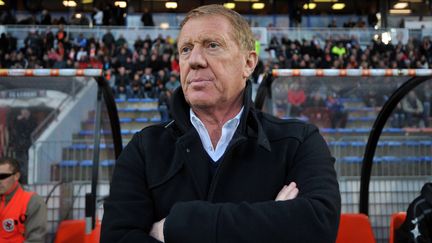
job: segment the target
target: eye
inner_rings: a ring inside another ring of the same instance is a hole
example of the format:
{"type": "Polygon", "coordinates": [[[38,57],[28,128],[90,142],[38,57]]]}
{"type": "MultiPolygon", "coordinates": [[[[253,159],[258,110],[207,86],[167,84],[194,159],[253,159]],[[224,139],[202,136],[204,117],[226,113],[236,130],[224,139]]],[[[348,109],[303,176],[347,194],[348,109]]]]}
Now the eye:
{"type": "Polygon", "coordinates": [[[219,44],[215,42],[210,42],[208,45],[208,46],[210,49],[214,49],[219,47],[219,44]]]}
{"type": "Polygon", "coordinates": [[[184,55],[189,53],[191,50],[192,49],[188,46],[185,46],[180,49],[180,54],[184,55]]]}

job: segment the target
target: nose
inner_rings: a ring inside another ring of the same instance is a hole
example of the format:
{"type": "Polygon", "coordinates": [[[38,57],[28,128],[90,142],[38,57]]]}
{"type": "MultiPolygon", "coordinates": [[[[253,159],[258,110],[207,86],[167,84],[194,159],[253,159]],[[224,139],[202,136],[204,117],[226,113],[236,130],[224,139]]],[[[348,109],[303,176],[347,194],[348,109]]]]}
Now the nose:
{"type": "Polygon", "coordinates": [[[198,46],[195,46],[191,51],[189,58],[189,64],[192,69],[198,69],[207,67],[207,62],[202,48],[198,46]]]}

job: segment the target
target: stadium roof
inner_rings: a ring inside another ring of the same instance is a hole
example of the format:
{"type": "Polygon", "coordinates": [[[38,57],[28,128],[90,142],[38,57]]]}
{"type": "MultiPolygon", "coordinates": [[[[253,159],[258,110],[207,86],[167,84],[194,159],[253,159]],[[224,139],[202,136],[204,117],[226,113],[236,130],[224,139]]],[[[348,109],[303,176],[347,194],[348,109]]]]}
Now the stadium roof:
{"type": "Polygon", "coordinates": [[[102,8],[107,5],[118,6],[127,6],[127,13],[139,13],[147,9],[153,12],[168,12],[183,13],[201,5],[216,3],[221,4],[230,2],[235,4],[235,10],[243,14],[289,14],[298,10],[303,14],[358,14],[365,15],[378,12],[381,8],[392,9],[398,1],[408,3],[402,8],[411,10],[413,15],[420,15],[429,16],[431,9],[431,1],[423,0],[230,0],[226,1],[222,0],[187,0],[169,1],[176,2],[177,8],[173,9],[169,9],[165,6],[168,0],[74,0],[67,1],[59,0],[34,0],[30,1],[20,0],[0,0],[0,9],[8,9],[27,10],[36,12],[45,9],[52,11],[70,11],[70,7],[66,7],[67,3],[73,2],[72,7],[74,11],[92,11],[94,7],[102,8]],[[253,5],[257,3],[263,3],[263,9],[253,9],[253,5]],[[338,4],[344,8],[338,10],[334,9],[334,4],[338,4]],[[313,5],[304,5],[309,2],[313,5]]]}

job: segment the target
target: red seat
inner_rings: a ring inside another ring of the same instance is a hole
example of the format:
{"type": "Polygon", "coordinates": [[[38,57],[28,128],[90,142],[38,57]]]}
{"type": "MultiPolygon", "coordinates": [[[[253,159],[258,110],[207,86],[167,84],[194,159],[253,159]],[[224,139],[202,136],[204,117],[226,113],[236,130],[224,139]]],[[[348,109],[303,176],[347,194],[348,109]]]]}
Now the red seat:
{"type": "Polygon", "coordinates": [[[371,225],[367,216],[363,214],[342,214],[340,219],[340,223],[336,243],[375,243],[375,239],[373,233],[371,225]]]}
{"type": "Polygon", "coordinates": [[[91,234],[87,235],[85,233],[85,220],[65,220],[60,223],[57,231],[54,243],[76,243],[80,242],[85,243],[99,243],[100,235],[100,221],[98,220],[94,229],[91,234]]]}
{"type": "Polygon", "coordinates": [[[406,218],[406,212],[400,212],[392,214],[390,224],[390,234],[389,243],[394,243],[395,230],[399,228],[405,220],[406,218]]]}

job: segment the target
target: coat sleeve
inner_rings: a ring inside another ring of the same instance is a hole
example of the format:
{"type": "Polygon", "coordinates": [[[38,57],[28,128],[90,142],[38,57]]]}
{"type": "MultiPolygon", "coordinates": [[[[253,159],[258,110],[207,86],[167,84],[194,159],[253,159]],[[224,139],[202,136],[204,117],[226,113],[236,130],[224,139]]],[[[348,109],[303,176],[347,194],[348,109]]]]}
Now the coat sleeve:
{"type": "Polygon", "coordinates": [[[131,142],[125,148],[116,162],[110,189],[110,195],[104,205],[104,214],[101,227],[101,243],[154,243],[159,242],[148,234],[152,226],[155,221],[153,213],[153,202],[150,197],[144,173],[144,163],[143,158],[139,151],[138,146],[139,139],[136,134],[131,142]]]}
{"type": "Polygon", "coordinates": [[[293,165],[287,174],[286,183],[293,181],[297,183],[300,193],[296,199],[285,201],[268,201],[256,203],[220,203],[214,204],[202,201],[181,202],[174,205],[166,219],[164,230],[165,239],[167,243],[224,242],[258,242],[335,242],[338,228],[340,213],[340,197],[339,188],[334,167],[334,160],[331,156],[326,144],[316,128],[308,127],[305,131],[305,138],[300,145],[295,156],[293,165]]]}
{"type": "Polygon", "coordinates": [[[28,204],[26,213],[27,217],[25,224],[25,243],[41,243],[45,242],[45,238],[47,231],[47,208],[45,203],[41,197],[37,194],[33,194],[28,204]]]}

